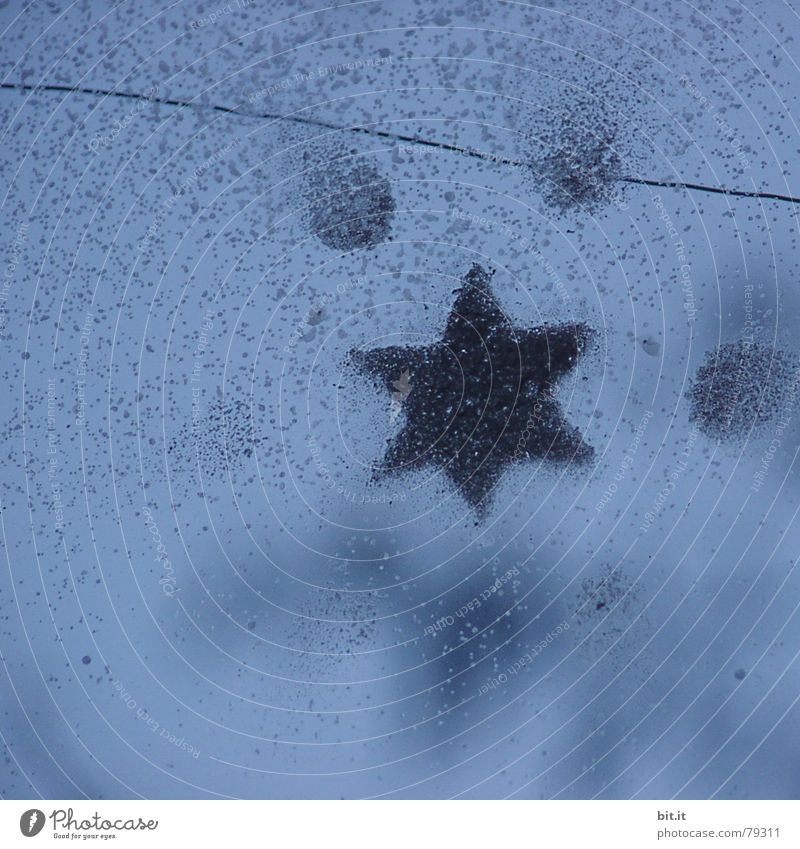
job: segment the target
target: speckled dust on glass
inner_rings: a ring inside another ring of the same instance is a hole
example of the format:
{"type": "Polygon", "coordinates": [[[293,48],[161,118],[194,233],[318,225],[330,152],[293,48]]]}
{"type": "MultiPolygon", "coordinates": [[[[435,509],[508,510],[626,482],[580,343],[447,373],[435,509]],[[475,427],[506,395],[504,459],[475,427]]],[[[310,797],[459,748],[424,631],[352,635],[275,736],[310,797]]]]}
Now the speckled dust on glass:
{"type": "Polygon", "coordinates": [[[1,95],[3,181],[0,331],[3,365],[0,610],[2,647],[0,791],[4,799],[217,798],[780,798],[797,796],[795,657],[800,630],[796,563],[800,378],[797,267],[797,11],[789,3],[499,3],[492,0],[374,0],[352,3],[91,3],[4,4],[1,95]]]}

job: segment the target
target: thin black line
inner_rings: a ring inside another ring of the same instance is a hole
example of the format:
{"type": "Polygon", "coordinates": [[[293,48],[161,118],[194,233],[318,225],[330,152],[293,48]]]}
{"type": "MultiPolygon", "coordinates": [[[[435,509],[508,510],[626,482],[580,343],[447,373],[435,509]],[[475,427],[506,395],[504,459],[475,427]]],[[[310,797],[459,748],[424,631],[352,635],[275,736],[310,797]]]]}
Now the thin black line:
{"type": "MultiPolygon", "coordinates": [[[[275,113],[258,113],[242,111],[238,108],[192,101],[185,101],[113,90],[53,84],[33,85],[18,83],[0,83],[0,89],[28,91],[44,91],[135,99],[145,99],[151,102],[182,108],[200,108],[253,119],[286,120],[309,126],[333,130],[355,132],[386,139],[440,149],[482,160],[523,167],[533,167],[530,163],[510,158],[496,156],[474,148],[466,148],[444,142],[384,131],[362,126],[342,126],[317,119],[294,114],[286,115],[275,113]]],[[[765,191],[749,191],[725,187],[718,187],[688,182],[659,180],[634,177],[620,177],[620,181],[632,184],[696,191],[746,198],[758,198],[800,204],[800,197],[765,191]]]]}
{"type": "Polygon", "coordinates": [[[278,113],[242,111],[238,108],[192,101],[184,101],[120,91],[52,84],[38,86],[34,85],[9,83],[0,83],[0,89],[35,91],[48,91],[65,93],[84,94],[94,96],[109,96],[132,99],[144,99],[150,102],[177,107],[199,108],[254,119],[285,120],[326,129],[355,132],[392,140],[410,143],[442,149],[477,158],[521,166],[529,165],[524,162],[502,157],[497,157],[473,148],[465,148],[443,142],[395,133],[362,126],[344,126],[295,114],[287,115],[278,113]]]}
{"type": "Polygon", "coordinates": [[[761,191],[749,191],[723,187],[716,187],[686,182],[649,180],[644,178],[623,177],[619,179],[627,183],[669,188],[681,188],[689,190],[697,190],[706,192],[740,197],[772,199],[796,204],[800,203],[800,198],[794,196],[777,193],[761,191]]]}

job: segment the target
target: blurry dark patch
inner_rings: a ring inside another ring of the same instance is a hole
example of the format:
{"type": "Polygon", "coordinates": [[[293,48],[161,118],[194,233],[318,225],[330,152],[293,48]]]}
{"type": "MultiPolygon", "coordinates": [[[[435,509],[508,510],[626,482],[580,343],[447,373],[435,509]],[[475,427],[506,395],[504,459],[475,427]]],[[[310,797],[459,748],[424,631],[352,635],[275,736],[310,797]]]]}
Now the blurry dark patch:
{"type": "Polygon", "coordinates": [[[495,576],[484,584],[476,581],[472,586],[462,586],[437,601],[436,609],[430,613],[424,639],[430,642],[423,649],[423,658],[433,658],[432,671],[437,685],[433,694],[437,710],[443,712],[452,709],[476,692],[484,681],[503,669],[509,663],[509,656],[525,650],[518,644],[509,646],[520,626],[514,607],[517,593],[514,580],[509,580],[475,607],[475,587],[480,586],[477,597],[500,576],[495,576]],[[458,610],[465,610],[471,602],[474,608],[459,617],[458,610]],[[440,628],[431,635],[431,628],[440,628]],[[452,617],[453,626],[447,626],[452,617]]]}
{"type": "Polygon", "coordinates": [[[744,669],[740,668],[735,671],[734,676],[737,680],[743,680],[746,676],[746,672],[744,669]]]}
{"type": "Polygon", "coordinates": [[[624,207],[621,178],[625,177],[618,139],[619,131],[615,120],[609,117],[601,99],[592,99],[574,104],[569,111],[563,111],[529,138],[532,149],[531,161],[532,173],[546,204],[563,213],[576,208],[593,214],[609,203],[615,202],[624,207]]]}
{"type": "Polygon", "coordinates": [[[224,476],[228,471],[239,467],[245,459],[250,458],[262,440],[255,425],[251,403],[240,399],[229,401],[218,397],[209,406],[206,414],[195,421],[183,426],[169,444],[168,451],[171,462],[184,471],[194,469],[198,461],[203,473],[213,476],[224,476]]]}
{"type": "Polygon", "coordinates": [[[789,413],[795,400],[800,363],[795,355],[758,343],[739,340],[724,345],[707,355],[705,362],[698,370],[687,395],[691,405],[690,418],[707,437],[721,441],[743,439],[753,430],[758,433],[761,428],[782,413],[789,413]]]}
{"type": "Polygon", "coordinates": [[[354,364],[391,394],[404,373],[409,375],[410,391],[401,403],[406,423],[391,441],[374,477],[378,479],[427,467],[441,468],[473,508],[483,515],[488,508],[488,498],[507,467],[533,457],[570,463],[588,461],[593,455],[593,448],[584,442],[579,431],[566,422],[554,393],[557,381],[573,369],[593,334],[585,324],[546,326],[533,329],[514,328],[498,304],[490,286],[491,274],[474,264],[457,293],[441,343],[419,348],[394,347],[350,352],[354,364]]]}
{"type": "Polygon", "coordinates": [[[389,238],[396,207],[388,180],[371,163],[331,161],[324,163],[310,175],[307,194],[309,228],[326,246],[343,252],[371,248],[389,238]]]}

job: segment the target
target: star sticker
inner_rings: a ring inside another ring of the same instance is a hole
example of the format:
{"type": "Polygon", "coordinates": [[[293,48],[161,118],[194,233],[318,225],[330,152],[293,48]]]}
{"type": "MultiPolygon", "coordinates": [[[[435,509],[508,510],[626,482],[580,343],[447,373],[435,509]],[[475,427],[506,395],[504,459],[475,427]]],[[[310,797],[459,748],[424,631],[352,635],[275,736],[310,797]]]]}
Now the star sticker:
{"type": "Polygon", "coordinates": [[[395,346],[364,351],[355,349],[350,355],[354,365],[392,395],[394,403],[401,403],[406,418],[399,432],[390,441],[382,462],[374,469],[373,480],[433,467],[442,469],[472,508],[482,515],[487,511],[492,491],[506,469],[516,463],[535,458],[567,462],[587,462],[593,455],[593,448],[584,442],[580,432],[566,422],[554,393],[558,379],[572,369],[594,333],[582,323],[524,329],[514,328],[492,295],[491,274],[476,264],[468,272],[455,300],[441,341],[430,346],[413,348],[395,346]]]}

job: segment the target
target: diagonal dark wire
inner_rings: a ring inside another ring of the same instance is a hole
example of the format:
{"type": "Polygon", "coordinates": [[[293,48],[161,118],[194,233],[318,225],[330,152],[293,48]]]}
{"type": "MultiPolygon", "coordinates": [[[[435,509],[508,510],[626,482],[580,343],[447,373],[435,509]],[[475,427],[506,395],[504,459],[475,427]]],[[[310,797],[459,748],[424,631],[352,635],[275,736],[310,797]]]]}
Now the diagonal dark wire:
{"type": "MultiPolygon", "coordinates": [[[[344,126],[319,119],[295,114],[287,115],[276,113],[242,111],[238,108],[148,95],[146,99],[150,102],[176,107],[205,109],[252,119],[287,120],[300,124],[333,130],[359,133],[381,138],[445,150],[479,159],[522,167],[533,167],[529,162],[498,156],[473,148],[466,148],[444,142],[360,126],[344,126]]],[[[689,182],[665,180],[654,180],[638,177],[620,177],[621,182],[655,187],[681,189],[746,198],[758,198],[800,204],[800,197],[781,193],[713,186],[689,182]]],[[[21,83],[0,83],[0,89],[23,91],[35,91],[56,92],[133,99],[144,99],[142,94],[92,87],[81,87],[54,84],[32,85],[21,83]]]]}

